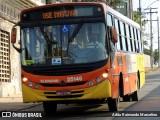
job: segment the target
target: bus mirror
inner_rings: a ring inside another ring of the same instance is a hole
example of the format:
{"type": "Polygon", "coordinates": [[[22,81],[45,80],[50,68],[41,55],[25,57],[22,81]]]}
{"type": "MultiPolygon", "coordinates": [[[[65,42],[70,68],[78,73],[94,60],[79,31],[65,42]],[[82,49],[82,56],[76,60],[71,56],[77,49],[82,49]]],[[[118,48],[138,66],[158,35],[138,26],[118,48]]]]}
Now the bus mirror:
{"type": "Polygon", "coordinates": [[[118,42],[118,36],[117,31],[115,27],[113,27],[112,30],[112,34],[113,42],[116,43],[118,42]]]}
{"type": "Polygon", "coordinates": [[[20,53],[22,50],[21,49],[16,47],[14,44],[16,43],[17,33],[17,28],[14,28],[20,25],[20,22],[17,22],[13,27],[11,33],[11,42],[14,49],[15,47],[15,51],[16,50],[20,53]]]}
{"type": "Polygon", "coordinates": [[[16,43],[17,31],[16,27],[15,29],[14,27],[11,32],[11,43],[14,43],[12,44],[16,43]]]}
{"type": "Polygon", "coordinates": [[[15,27],[20,25],[20,22],[18,22],[12,27],[11,36],[11,43],[14,44],[16,43],[17,33],[17,29],[15,27]]]}

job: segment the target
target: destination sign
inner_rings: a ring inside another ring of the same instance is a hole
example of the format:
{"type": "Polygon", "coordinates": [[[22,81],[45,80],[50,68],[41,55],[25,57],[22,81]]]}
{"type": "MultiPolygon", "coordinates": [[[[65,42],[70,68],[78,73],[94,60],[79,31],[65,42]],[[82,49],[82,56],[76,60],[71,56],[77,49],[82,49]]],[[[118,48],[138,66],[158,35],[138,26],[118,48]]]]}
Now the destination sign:
{"type": "Polygon", "coordinates": [[[52,11],[54,12],[51,11],[43,13],[42,14],[43,19],[47,19],[58,18],[71,17],[79,16],[78,15],[78,11],[76,10],[68,10],[64,11],[54,11],[56,12],[52,11]]]}
{"type": "Polygon", "coordinates": [[[84,6],[76,5],[78,6],[72,5],[68,5],[70,6],[58,6],[60,7],[55,6],[45,7],[33,10],[29,10],[25,12],[24,11],[21,15],[21,20],[22,22],[42,20],[53,20],[67,18],[85,17],[99,17],[103,15],[103,13],[101,7],[97,6],[84,6]]]}

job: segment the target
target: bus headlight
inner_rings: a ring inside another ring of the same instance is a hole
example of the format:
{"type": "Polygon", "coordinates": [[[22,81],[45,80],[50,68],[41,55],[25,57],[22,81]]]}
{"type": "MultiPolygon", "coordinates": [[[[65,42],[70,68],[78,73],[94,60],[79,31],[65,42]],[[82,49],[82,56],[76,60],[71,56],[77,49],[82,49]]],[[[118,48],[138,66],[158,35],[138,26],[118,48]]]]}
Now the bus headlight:
{"type": "Polygon", "coordinates": [[[101,78],[96,78],[96,82],[99,83],[101,82],[101,78]]]}
{"type": "Polygon", "coordinates": [[[28,86],[31,87],[32,87],[32,82],[28,82],[28,86]]]}
{"type": "Polygon", "coordinates": [[[24,77],[22,80],[23,82],[27,82],[28,80],[28,78],[24,77]]]}
{"type": "Polygon", "coordinates": [[[94,85],[94,82],[93,81],[89,81],[89,83],[88,83],[90,87],[94,85]]]}
{"type": "Polygon", "coordinates": [[[104,73],[101,75],[105,78],[107,78],[108,77],[108,73],[104,73]]]}

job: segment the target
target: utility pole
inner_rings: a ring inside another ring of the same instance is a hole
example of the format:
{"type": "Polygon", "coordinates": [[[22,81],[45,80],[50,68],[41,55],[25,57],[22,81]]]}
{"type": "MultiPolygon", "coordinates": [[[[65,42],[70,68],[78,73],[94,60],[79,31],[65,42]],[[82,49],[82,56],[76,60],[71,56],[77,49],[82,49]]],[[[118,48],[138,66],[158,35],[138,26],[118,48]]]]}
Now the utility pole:
{"type": "Polygon", "coordinates": [[[142,15],[141,11],[142,13],[141,8],[141,0],[139,0],[139,9],[140,21],[140,27],[142,27],[141,21],[142,17],[142,15]]]}
{"type": "Polygon", "coordinates": [[[150,60],[151,64],[151,68],[153,69],[153,41],[152,37],[153,39],[152,30],[152,12],[151,14],[152,10],[150,7],[150,39],[151,43],[150,48],[150,58],[151,56],[150,60]]]}
{"type": "Polygon", "coordinates": [[[145,10],[149,9],[150,11],[149,12],[145,12],[145,13],[149,13],[150,15],[150,20],[147,21],[150,21],[150,43],[151,41],[150,50],[150,56],[151,68],[153,69],[154,60],[153,57],[153,39],[152,26],[152,22],[154,21],[158,21],[156,20],[152,20],[152,14],[155,13],[159,13],[156,11],[157,12],[152,12],[152,9],[156,9],[156,10],[159,8],[149,8],[145,9],[145,10]]]}
{"type": "MultiPolygon", "coordinates": [[[[140,32],[141,30],[140,34],[140,38],[143,42],[143,37],[142,39],[143,34],[142,23],[142,15],[141,4],[141,0],[139,0],[139,10],[138,10],[140,18],[140,32]]],[[[144,44],[142,50],[144,51],[144,44]]]]}
{"type": "Polygon", "coordinates": [[[158,33],[158,67],[160,67],[160,38],[159,31],[160,33],[159,28],[160,28],[159,25],[159,17],[157,15],[157,21],[158,33]]]}

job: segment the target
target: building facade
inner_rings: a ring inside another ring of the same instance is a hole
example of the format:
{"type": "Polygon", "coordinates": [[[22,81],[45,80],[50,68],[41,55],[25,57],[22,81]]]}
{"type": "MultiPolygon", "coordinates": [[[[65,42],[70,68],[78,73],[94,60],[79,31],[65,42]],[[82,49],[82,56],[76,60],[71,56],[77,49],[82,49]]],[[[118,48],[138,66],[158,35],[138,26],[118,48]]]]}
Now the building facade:
{"type": "MultiPolygon", "coordinates": [[[[18,93],[21,92],[21,79],[20,58],[19,53],[13,48],[10,42],[11,31],[12,27],[15,23],[19,21],[20,13],[21,10],[28,8],[45,4],[46,1],[44,0],[0,0],[0,97],[5,97],[13,95],[18,93]]],[[[16,39],[20,40],[19,35],[17,36],[18,38],[16,39]]]]}

